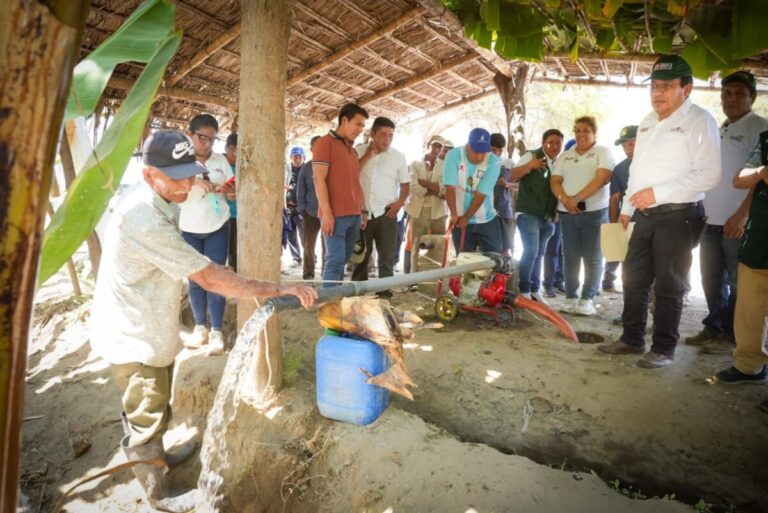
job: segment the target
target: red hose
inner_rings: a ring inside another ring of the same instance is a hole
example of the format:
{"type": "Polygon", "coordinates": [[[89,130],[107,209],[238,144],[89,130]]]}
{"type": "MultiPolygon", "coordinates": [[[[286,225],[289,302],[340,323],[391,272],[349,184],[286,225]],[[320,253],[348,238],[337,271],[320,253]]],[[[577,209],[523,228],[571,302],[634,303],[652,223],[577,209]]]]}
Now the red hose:
{"type": "Polygon", "coordinates": [[[578,338],[576,333],[572,326],[563,317],[546,305],[540,302],[517,295],[515,298],[513,304],[515,307],[527,310],[548,321],[555,325],[564,335],[568,339],[578,343],[578,338]]]}

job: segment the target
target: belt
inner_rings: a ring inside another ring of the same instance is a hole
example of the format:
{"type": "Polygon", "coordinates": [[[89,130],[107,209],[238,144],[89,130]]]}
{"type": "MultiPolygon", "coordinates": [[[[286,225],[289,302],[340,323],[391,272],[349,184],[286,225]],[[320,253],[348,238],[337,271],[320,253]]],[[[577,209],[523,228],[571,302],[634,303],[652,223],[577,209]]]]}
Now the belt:
{"type": "Polygon", "coordinates": [[[696,207],[698,203],[691,202],[689,203],[673,203],[660,205],[656,207],[641,210],[642,214],[646,216],[663,214],[678,211],[685,210],[696,207]]]}

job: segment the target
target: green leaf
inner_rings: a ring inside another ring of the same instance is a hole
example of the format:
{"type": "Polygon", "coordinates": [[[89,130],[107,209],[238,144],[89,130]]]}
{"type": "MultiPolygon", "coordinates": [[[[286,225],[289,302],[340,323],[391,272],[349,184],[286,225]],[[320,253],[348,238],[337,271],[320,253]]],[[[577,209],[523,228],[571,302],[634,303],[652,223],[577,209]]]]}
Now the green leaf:
{"type": "Polygon", "coordinates": [[[710,51],[706,45],[700,40],[697,41],[685,47],[680,55],[690,64],[694,77],[704,80],[709,79],[713,71],[720,69],[724,66],[722,61],[710,51]]]}
{"type": "Polygon", "coordinates": [[[492,46],[493,34],[490,30],[487,30],[484,23],[478,22],[472,35],[473,39],[477,41],[478,45],[482,47],[490,50],[492,46]]]}
{"type": "Polygon", "coordinates": [[[615,41],[615,35],[612,29],[602,29],[597,32],[596,37],[596,44],[601,48],[605,50],[610,49],[613,45],[615,41]]]}
{"type": "Polygon", "coordinates": [[[495,43],[494,50],[497,54],[507,59],[513,59],[516,57],[517,43],[517,38],[510,36],[502,36],[497,39],[495,43]]]}
{"type": "Polygon", "coordinates": [[[44,234],[38,280],[38,284],[42,284],[60,268],[94,229],[119,183],[132,154],[143,133],[152,105],[168,64],[176,52],[182,39],[182,32],[176,32],[162,40],[140,76],[123,102],[112,123],[107,129],[86,163],[83,171],[71,185],[63,202],[56,211],[44,234]]]}
{"type": "Polygon", "coordinates": [[[667,0],[667,11],[675,15],[682,16],[686,16],[689,10],[695,8],[700,4],[700,0],[667,0]]]}
{"type": "Polygon", "coordinates": [[[489,31],[496,31],[500,30],[500,7],[499,0],[483,0],[483,1],[480,7],[480,15],[489,31]]]}
{"type": "Polygon", "coordinates": [[[713,65],[711,58],[701,60],[711,66],[710,72],[718,69],[735,67],[740,64],[740,59],[732,57],[731,48],[731,18],[732,10],[730,5],[721,5],[717,6],[702,6],[689,12],[688,23],[696,33],[699,42],[705,46],[718,62],[713,65]]]}
{"type": "Polygon", "coordinates": [[[540,34],[532,34],[528,36],[517,38],[517,48],[516,50],[517,58],[528,61],[541,62],[543,58],[543,34],[539,33],[540,34]]]}
{"type": "Polygon", "coordinates": [[[173,28],[176,7],[167,0],[148,0],[139,7],[117,30],[76,66],[73,72],[72,85],[67,103],[64,121],[72,120],[77,117],[90,115],[96,106],[116,65],[123,62],[133,62],[146,63],[156,51],[158,42],[167,37],[173,28]]]}
{"type": "Polygon", "coordinates": [[[578,35],[576,35],[572,43],[568,53],[570,61],[575,64],[578,59],[578,52],[579,48],[578,39],[578,35]]]}
{"type": "Polygon", "coordinates": [[[602,16],[601,5],[601,0],[584,0],[583,5],[585,13],[589,19],[599,18],[602,16]]]}
{"type": "Polygon", "coordinates": [[[624,2],[624,0],[606,0],[605,4],[602,9],[602,14],[607,18],[613,18],[613,17],[624,2]]]}
{"type": "Polygon", "coordinates": [[[545,8],[550,9],[556,9],[560,8],[561,4],[561,0],[545,0],[545,8]]]}
{"type": "Polygon", "coordinates": [[[654,52],[660,54],[669,54],[672,48],[673,34],[670,29],[660,22],[657,22],[654,34],[653,45],[654,52]]]}
{"type": "Polygon", "coordinates": [[[731,58],[737,58],[747,57],[763,53],[768,47],[768,9],[764,0],[735,0],[732,13],[730,43],[731,41],[731,58]]]}
{"type": "Polygon", "coordinates": [[[536,34],[542,34],[542,29],[547,23],[546,18],[538,11],[532,7],[519,5],[505,2],[501,4],[501,17],[499,34],[508,36],[519,37],[524,37],[536,34]]]}

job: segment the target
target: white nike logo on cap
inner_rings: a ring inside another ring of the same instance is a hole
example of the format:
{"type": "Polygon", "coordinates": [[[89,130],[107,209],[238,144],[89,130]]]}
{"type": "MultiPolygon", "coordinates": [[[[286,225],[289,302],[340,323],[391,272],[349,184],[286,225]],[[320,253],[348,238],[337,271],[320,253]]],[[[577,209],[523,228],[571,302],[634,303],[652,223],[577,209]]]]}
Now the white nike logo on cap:
{"type": "Polygon", "coordinates": [[[172,156],[176,161],[186,155],[194,155],[194,149],[192,145],[187,141],[183,141],[176,144],[172,152],[172,156]]]}

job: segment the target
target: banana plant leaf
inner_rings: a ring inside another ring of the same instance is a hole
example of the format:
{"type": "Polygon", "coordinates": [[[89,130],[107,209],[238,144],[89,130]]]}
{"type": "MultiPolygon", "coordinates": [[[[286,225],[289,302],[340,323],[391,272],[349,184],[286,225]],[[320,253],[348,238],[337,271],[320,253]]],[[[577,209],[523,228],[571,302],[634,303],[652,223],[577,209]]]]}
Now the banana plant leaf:
{"type": "Polygon", "coordinates": [[[158,42],[168,37],[174,26],[175,7],[166,0],[151,0],[144,3],[109,37],[75,67],[65,114],[65,122],[80,116],[88,116],[93,112],[116,65],[123,62],[147,63],[157,50],[158,42]]]}
{"type": "Polygon", "coordinates": [[[151,107],[169,62],[176,52],[182,39],[181,31],[175,32],[162,40],[109,126],[84,166],[84,170],[71,185],[63,202],[56,211],[44,234],[38,278],[38,285],[43,283],[56,272],[77,249],[93,230],[106,208],[141,137],[150,113],[151,107]]]}

